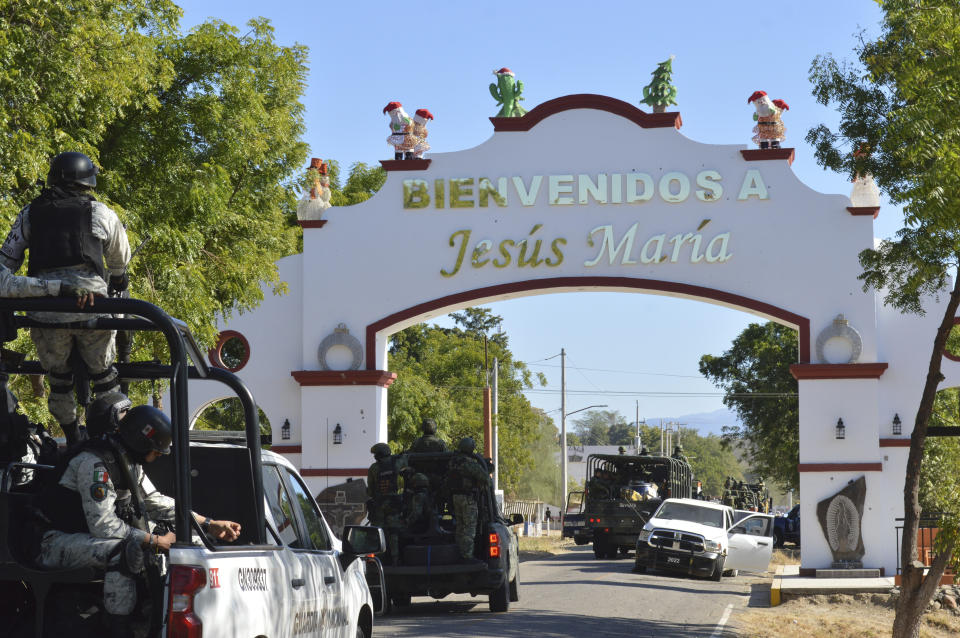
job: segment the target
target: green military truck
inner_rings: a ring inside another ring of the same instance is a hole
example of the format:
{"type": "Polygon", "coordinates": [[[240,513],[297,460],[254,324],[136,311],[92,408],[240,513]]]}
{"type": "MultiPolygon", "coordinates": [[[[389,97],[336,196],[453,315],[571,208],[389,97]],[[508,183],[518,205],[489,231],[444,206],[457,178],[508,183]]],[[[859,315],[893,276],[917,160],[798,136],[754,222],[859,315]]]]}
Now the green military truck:
{"type": "Polygon", "coordinates": [[[636,544],[640,530],[665,498],[693,498],[695,483],[690,465],[685,459],[649,455],[595,454],[589,456],[587,462],[587,477],[583,513],[585,523],[583,534],[592,538],[594,554],[597,559],[616,558],[618,553],[627,554],[636,544]]]}
{"type": "Polygon", "coordinates": [[[769,491],[761,477],[757,483],[750,483],[735,480],[731,477],[726,480],[722,500],[724,504],[739,510],[766,513],[770,512],[772,500],[769,491]]]}

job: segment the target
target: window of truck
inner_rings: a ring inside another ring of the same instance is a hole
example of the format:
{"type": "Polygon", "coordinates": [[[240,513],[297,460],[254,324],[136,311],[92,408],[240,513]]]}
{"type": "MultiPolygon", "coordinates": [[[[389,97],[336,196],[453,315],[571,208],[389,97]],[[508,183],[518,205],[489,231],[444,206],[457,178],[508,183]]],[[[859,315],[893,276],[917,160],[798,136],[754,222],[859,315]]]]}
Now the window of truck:
{"type": "Polygon", "coordinates": [[[678,520],[696,523],[712,527],[725,529],[724,518],[724,510],[701,507],[680,503],[665,502],[655,514],[655,518],[671,520],[678,520]]]}
{"type": "Polygon", "coordinates": [[[302,548],[301,540],[297,533],[291,501],[275,466],[263,464],[263,480],[265,497],[268,503],[268,508],[281,541],[286,546],[294,548],[302,548]]]}
{"type": "Polygon", "coordinates": [[[321,550],[331,550],[331,543],[319,512],[312,497],[298,477],[285,467],[282,472],[286,475],[292,494],[298,505],[312,549],[321,550]]]}

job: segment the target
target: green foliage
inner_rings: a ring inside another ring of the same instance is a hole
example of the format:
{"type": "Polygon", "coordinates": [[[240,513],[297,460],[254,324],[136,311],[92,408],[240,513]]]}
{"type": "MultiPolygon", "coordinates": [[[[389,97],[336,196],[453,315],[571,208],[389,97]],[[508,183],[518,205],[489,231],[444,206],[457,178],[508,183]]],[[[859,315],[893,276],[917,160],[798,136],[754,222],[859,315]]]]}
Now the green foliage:
{"type": "MultiPolygon", "coordinates": [[[[245,430],[244,410],[239,398],[231,397],[214,402],[205,407],[203,411],[198,415],[193,427],[199,430],[240,431],[245,430]]],[[[264,412],[258,408],[260,427],[262,433],[271,433],[271,425],[264,412]]]]}
{"type": "Polygon", "coordinates": [[[627,424],[625,419],[618,411],[598,410],[589,410],[581,417],[574,420],[573,427],[574,432],[580,440],[582,445],[592,446],[597,445],[623,445],[632,444],[633,431],[627,424]],[[614,432],[618,440],[613,440],[614,432]],[[625,432],[625,437],[620,436],[625,432]]]}
{"type": "MultiPolygon", "coordinates": [[[[960,536],[960,476],[955,469],[960,466],[960,437],[933,437],[926,440],[920,475],[919,490],[919,499],[923,513],[940,513],[945,517],[937,540],[940,546],[951,538],[956,542],[960,536]]],[[[954,388],[940,391],[937,395],[934,405],[934,412],[931,418],[931,425],[960,427],[960,390],[954,388]]],[[[954,571],[960,570],[960,556],[953,555],[951,565],[954,571]]]]}
{"type": "Polygon", "coordinates": [[[644,99],[640,103],[655,107],[655,111],[661,111],[667,106],[676,104],[677,89],[671,84],[673,55],[667,60],[658,64],[657,68],[652,72],[652,79],[650,84],[643,88],[644,99]]]}
{"type": "Polygon", "coordinates": [[[356,162],[350,166],[349,173],[345,184],[341,188],[340,181],[340,168],[338,162],[332,159],[329,163],[329,177],[331,193],[330,203],[334,206],[347,206],[359,203],[368,199],[382,187],[386,179],[386,172],[381,166],[371,167],[362,162],[356,162]]]}
{"type": "MultiPolygon", "coordinates": [[[[470,436],[479,442],[483,440],[482,420],[483,388],[487,383],[484,367],[484,340],[478,330],[483,328],[501,334],[502,318],[493,316],[486,309],[467,309],[457,321],[464,327],[444,328],[419,324],[401,331],[391,337],[389,369],[399,374],[388,395],[388,434],[394,451],[406,449],[419,434],[421,419],[428,417],[437,419],[439,436],[452,446],[464,436],[470,436]],[[487,317],[489,321],[477,325],[469,317],[487,317]]],[[[487,360],[491,366],[495,356],[499,361],[499,425],[500,483],[506,494],[514,496],[531,477],[545,475],[541,463],[555,464],[552,452],[545,459],[535,457],[534,452],[548,445],[556,451],[556,436],[543,421],[543,414],[530,406],[522,391],[543,379],[533,375],[522,362],[515,361],[506,346],[492,339],[488,341],[487,360]]],[[[556,488],[541,482],[537,485],[550,490],[539,498],[549,498],[556,488]]]]}
{"type": "Polygon", "coordinates": [[[769,321],[765,324],[750,324],[734,341],[730,349],[721,356],[705,355],[700,358],[699,371],[725,392],[724,404],[737,412],[742,425],[724,427],[724,440],[728,446],[737,443],[746,451],[752,471],[786,488],[799,488],[799,416],[797,396],[797,382],[789,372],[789,365],[798,359],[796,331],[769,321]]]}

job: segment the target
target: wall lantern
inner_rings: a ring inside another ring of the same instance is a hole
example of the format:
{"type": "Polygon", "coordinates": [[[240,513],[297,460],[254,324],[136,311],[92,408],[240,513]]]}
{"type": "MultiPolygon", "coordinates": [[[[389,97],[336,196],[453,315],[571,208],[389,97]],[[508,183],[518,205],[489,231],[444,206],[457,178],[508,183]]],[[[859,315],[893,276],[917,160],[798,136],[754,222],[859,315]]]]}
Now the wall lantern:
{"type": "Polygon", "coordinates": [[[892,422],[892,434],[899,437],[902,433],[901,421],[897,413],[895,415],[892,422]]]}
{"type": "Polygon", "coordinates": [[[836,427],[836,439],[840,440],[845,439],[845,426],[842,419],[843,418],[839,418],[836,427]]]}
{"type": "Polygon", "coordinates": [[[341,425],[338,423],[333,431],[333,444],[342,444],[343,440],[343,431],[341,425]]]}
{"type": "Polygon", "coordinates": [[[283,426],[281,428],[281,438],[284,440],[289,440],[291,435],[291,428],[290,424],[289,419],[285,419],[283,426]]]}

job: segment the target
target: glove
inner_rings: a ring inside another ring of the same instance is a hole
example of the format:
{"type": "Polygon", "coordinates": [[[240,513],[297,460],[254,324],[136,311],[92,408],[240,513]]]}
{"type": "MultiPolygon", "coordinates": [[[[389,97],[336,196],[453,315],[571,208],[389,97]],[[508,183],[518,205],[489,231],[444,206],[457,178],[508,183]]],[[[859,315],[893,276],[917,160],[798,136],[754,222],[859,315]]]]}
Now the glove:
{"type": "Polygon", "coordinates": [[[90,294],[89,290],[85,288],[72,284],[61,282],[59,295],[66,297],[77,297],[75,298],[85,297],[90,294]]]}
{"type": "Polygon", "coordinates": [[[109,279],[108,294],[111,296],[117,296],[121,293],[127,290],[129,283],[129,276],[127,272],[125,272],[121,275],[111,275],[109,279]]]}

